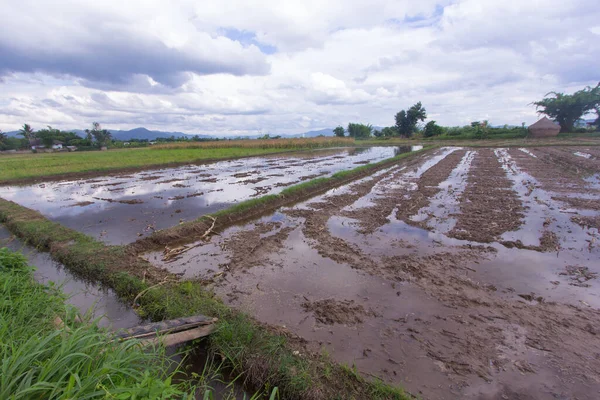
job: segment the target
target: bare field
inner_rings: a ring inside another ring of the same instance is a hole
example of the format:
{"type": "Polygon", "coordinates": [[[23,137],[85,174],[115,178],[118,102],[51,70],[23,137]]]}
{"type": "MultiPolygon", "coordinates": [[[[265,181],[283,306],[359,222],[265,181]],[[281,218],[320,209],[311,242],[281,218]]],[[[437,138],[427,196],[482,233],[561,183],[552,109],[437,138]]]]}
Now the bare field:
{"type": "Polygon", "coordinates": [[[285,329],[305,339],[307,350],[328,352],[335,360],[357,366],[359,371],[402,386],[425,399],[597,399],[600,392],[600,348],[599,245],[600,154],[596,148],[580,146],[531,148],[440,148],[300,204],[285,208],[247,225],[230,228],[173,259],[165,260],[160,252],[145,254],[150,261],[188,278],[205,280],[227,303],[248,312],[262,322],[285,329]]]}

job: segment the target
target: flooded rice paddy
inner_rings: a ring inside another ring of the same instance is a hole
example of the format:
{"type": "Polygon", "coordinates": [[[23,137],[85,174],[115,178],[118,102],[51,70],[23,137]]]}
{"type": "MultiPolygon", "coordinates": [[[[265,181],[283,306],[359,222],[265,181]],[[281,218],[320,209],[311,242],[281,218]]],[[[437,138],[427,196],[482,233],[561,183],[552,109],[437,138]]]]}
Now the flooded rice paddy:
{"type": "Polygon", "coordinates": [[[323,150],[262,157],[256,157],[198,165],[151,170],[129,175],[118,174],[90,179],[53,182],[24,186],[0,186],[1,197],[40,212],[52,220],[110,244],[121,244],[130,243],[157,230],[170,227],[228,207],[245,200],[265,195],[278,193],[286,187],[319,177],[329,176],[336,172],[379,161],[406,152],[414,151],[420,147],[379,147],[323,150]]]}
{"type": "Polygon", "coordinates": [[[250,313],[262,322],[281,327],[307,340],[307,351],[328,351],[336,360],[354,365],[362,372],[402,386],[425,399],[597,399],[600,392],[600,150],[593,147],[546,147],[525,149],[445,148],[422,154],[386,170],[242,226],[231,227],[173,260],[163,261],[160,251],[144,255],[153,263],[191,279],[203,279],[226,303],[250,313]]]}

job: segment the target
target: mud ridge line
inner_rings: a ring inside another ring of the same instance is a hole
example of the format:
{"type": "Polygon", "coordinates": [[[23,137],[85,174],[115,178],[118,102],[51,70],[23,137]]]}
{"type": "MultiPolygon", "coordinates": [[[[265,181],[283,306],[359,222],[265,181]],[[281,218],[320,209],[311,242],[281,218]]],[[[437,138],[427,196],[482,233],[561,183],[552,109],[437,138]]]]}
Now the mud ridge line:
{"type": "Polygon", "coordinates": [[[418,151],[403,154],[380,162],[357,167],[351,170],[339,172],[328,178],[319,178],[286,188],[279,195],[268,195],[243,202],[209,216],[204,216],[194,221],[187,222],[164,230],[156,231],[151,235],[128,245],[129,249],[138,255],[151,250],[192,242],[201,235],[212,225],[212,220],[208,217],[213,217],[217,219],[214,229],[216,233],[234,225],[242,224],[274,211],[283,206],[288,206],[326,192],[331,189],[345,185],[352,182],[369,176],[380,170],[394,166],[399,163],[421,158],[431,150],[431,148],[425,148],[418,151]]]}
{"type": "Polygon", "coordinates": [[[523,214],[524,209],[518,196],[514,190],[512,183],[504,171],[500,162],[495,156],[491,149],[480,149],[473,160],[466,186],[460,201],[460,213],[457,217],[456,226],[448,233],[449,237],[483,243],[491,243],[499,240],[501,235],[505,232],[517,230],[522,224],[523,214]]]}
{"type": "Polygon", "coordinates": [[[575,148],[568,150],[546,147],[544,148],[535,148],[536,153],[543,160],[560,166],[561,167],[578,175],[583,174],[591,174],[600,172],[600,161],[592,159],[588,159],[574,155],[573,153],[577,151],[586,152],[586,150],[579,148],[575,148]]]}
{"type": "MultiPolygon", "coordinates": [[[[346,193],[330,195],[318,202],[310,202],[310,209],[291,209],[282,211],[287,215],[294,218],[300,218],[304,221],[301,225],[304,236],[312,241],[311,246],[315,248],[320,255],[341,263],[345,263],[354,268],[374,273],[379,269],[378,263],[370,256],[365,254],[356,246],[342,239],[331,235],[327,226],[329,219],[343,208],[352,204],[359,199],[371,192],[375,185],[383,180],[390,180],[389,176],[381,175],[370,180],[352,185],[346,193]]],[[[404,165],[407,169],[418,166],[423,160],[423,156],[412,160],[404,165]]],[[[392,176],[391,180],[402,177],[404,170],[399,168],[389,172],[392,176]]]]}
{"type": "Polygon", "coordinates": [[[440,191],[438,185],[447,178],[466,153],[466,150],[456,150],[447,155],[425,171],[417,178],[411,178],[411,172],[397,173],[388,183],[393,183],[399,180],[401,185],[396,188],[386,190],[381,196],[374,198],[371,206],[341,212],[341,215],[357,220],[359,225],[358,233],[367,234],[373,233],[382,226],[390,222],[388,216],[397,208],[396,218],[412,225],[419,226],[422,225],[409,219],[429,203],[429,199],[440,191]]]}

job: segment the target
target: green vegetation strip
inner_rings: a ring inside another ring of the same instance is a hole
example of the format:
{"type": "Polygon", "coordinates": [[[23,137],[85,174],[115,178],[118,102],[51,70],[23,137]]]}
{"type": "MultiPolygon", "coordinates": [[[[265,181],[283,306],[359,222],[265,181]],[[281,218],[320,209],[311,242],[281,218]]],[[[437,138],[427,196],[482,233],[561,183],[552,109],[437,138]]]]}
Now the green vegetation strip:
{"type": "MultiPolygon", "coordinates": [[[[206,341],[209,353],[222,359],[227,367],[244,378],[245,384],[270,394],[275,386],[284,399],[411,399],[403,390],[377,381],[366,380],[352,367],[335,363],[325,354],[318,355],[305,352],[302,340],[284,331],[260,324],[249,316],[228,308],[198,281],[181,281],[137,256],[136,246],[108,246],[92,238],[50,221],[37,212],[0,198],[0,221],[12,232],[36,247],[50,252],[51,256],[77,275],[100,282],[114,290],[124,302],[131,303],[140,292],[145,291],[134,306],[140,315],[156,321],[200,314],[219,318],[217,329],[206,341]]],[[[288,188],[279,195],[265,197],[242,203],[213,215],[219,220],[231,223],[237,222],[245,215],[264,211],[344,184],[390,166],[418,152],[405,154],[377,163],[338,173],[329,178],[321,178],[288,188]]],[[[195,231],[206,221],[201,219],[195,224],[188,224],[187,229],[195,231]]],[[[180,237],[181,231],[176,231],[172,237],[180,237]]]]}
{"type": "Polygon", "coordinates": [[[276,195],[268,195],[242,202],[208,216],[204,216],[194,220],[166,229],[157,231],[145,238],[139,240],[128,246],[135,253],[141,253],[183,241],[190,242],[207,231],[213,222],[211,217],[217,219],[213,230],[222,230],[234,224],[238,224],[255,218],[266,213],[272,212],[280,207],[298,202],[372,174],[377,171],[390,167],[405,159],[421,154],[433,148],[433,146],[428,146],[420,150],[402,154],[376,163],[363,165],[350,170],[340,171],[327,178],[318,178],[289,187],[276,195]]]}

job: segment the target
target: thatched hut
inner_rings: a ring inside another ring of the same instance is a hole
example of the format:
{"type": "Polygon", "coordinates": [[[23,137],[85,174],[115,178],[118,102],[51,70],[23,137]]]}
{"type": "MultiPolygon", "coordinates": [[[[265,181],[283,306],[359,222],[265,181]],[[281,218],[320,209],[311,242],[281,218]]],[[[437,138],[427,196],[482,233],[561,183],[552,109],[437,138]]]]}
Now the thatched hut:
{"type": "Polygon", "coordinates": [[[547,137],[553,137],[557,136],[560,131],[560,126],[555,123],[547,117],[543,117],[542,119],[533,124],[529,126],[530,137],[538,138],[547,137]]]}

